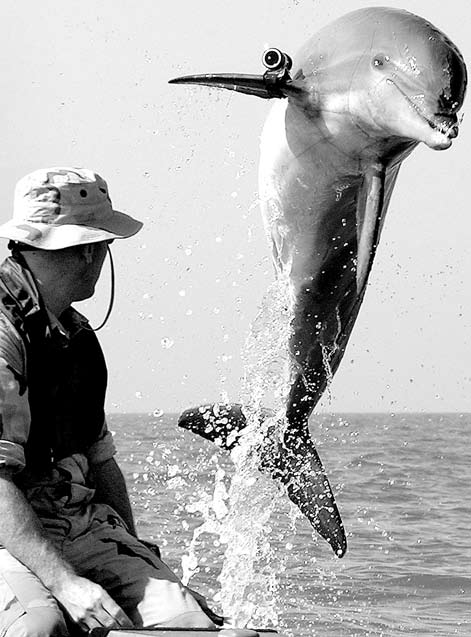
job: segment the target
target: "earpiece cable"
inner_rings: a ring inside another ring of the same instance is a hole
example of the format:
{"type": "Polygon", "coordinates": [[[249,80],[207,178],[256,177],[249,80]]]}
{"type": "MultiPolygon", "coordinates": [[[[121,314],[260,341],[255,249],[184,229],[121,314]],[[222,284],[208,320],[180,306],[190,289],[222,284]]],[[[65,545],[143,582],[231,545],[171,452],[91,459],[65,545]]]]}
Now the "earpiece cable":
{"type": "Polygon", "coordinates": [[[107,246],[107,252],[109,256],[110,262],[111,281],[111,285],[110,300],[107,312],[102,322],[99,326],[95,328],[91,327],[90,329],[95,332],[103,328],[107,322],[112,311],[114,303],[115,291],[115,275],[114,264],[111,251],[109,244],[107,246]]]}

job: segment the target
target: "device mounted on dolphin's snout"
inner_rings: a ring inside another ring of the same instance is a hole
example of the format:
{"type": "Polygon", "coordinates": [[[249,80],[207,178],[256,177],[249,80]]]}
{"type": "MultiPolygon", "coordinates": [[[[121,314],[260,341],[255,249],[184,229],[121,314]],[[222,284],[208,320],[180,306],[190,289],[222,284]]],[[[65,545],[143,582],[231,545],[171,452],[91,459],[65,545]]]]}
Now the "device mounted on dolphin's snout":
{"type": "Polygon", "coordinates": [[[196,84],[226,89],[257,96],[264,99],[285,98],[292,94],[301,92],[303,88],[294,82],[290,75],[290,70],[292,66],[292,60],[289,55],[276,48],[269,48],[263,53],[262,60],[263,64],[267,70],[263,75],[233,74],[208,74],[183,76],[169,80],[169,83],[180,84],[196,84]]]}
{"type": "MultiPolygon", "coordinates": [[[[289,72],[292,67],[292,60],[290,56],[276,48],[272,48],[265,50],[262,56],[262,62],[267,70],[263,75],[263,79],[266,84],[267,88],[272,88],[277,92],[285,86],[287,82],[291,82],[292,80],[289,72]]],[[[283,93],[280,97],[285,97],[283,93]]]]}

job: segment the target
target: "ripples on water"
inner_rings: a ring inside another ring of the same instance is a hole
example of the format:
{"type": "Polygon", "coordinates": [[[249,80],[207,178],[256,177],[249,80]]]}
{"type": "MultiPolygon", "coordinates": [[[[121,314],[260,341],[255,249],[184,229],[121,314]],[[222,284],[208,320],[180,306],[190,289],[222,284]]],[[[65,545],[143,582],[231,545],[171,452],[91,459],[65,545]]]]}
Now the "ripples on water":
{"type": "MultiPolygon", "coordinates": [[[[275,506],[266,527],[265,553],[255,565],[271,589],[262,595],[271,599],[282,635],[297,637],[335,637],[417,635],[432,636],[471,635],[471,545],[470,536],[471,430],[470,415],[320,415],[311,420],[311,431],[323,458],[348,534],[349,550],[340,561],[283,496],[266,502],[275,506]]],[[[228,489],[233,470],[229,456],[208,442],[176,427],[176,418],[165,414],[158,418],[147,415],[115,415],[109,418],[119,451],[118,458],[128,480],[141,536],[157,540],[167,561],[181,575],[181,556],[189,556],[193,533],[205,520],[224,515],[224,484],[228,489]],[[220,492],[213,501],[216,473],[220,492]]],[[[196,571],[189,584],[213,600],[220,591],[219,581],[225,548],[217,534],[202,532],[195,543],[196,571]]],[[[257,623],[257,600],[261,594],[256,582],[246,593],[247,608],[253,608],[253,623],[257,623]]],[[[185,564],[191,571],[195,562],[185,564]]]]}

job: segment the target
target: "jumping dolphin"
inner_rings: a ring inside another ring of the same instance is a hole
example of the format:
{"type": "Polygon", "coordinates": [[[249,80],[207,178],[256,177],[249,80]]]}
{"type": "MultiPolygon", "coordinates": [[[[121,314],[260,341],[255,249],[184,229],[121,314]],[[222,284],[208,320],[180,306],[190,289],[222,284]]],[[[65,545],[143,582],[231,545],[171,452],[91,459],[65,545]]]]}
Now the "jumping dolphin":
{"type": "MultiPolygon", "coordinates": [[[[275,269],[289,278],[293,316],[290,346],[293,379],[286,407],[286,427],[274,473],[288,486],[288,494],[341,557],[346,549],[345,535],[333,496],[308,431],[308,418],[340,363],[361,305],[390,199],[402,162],[421,141],[434,150],[447,149],[458,134],[458,113],[465,96],[467,73],[463,57],[449,38],[424,19],[405,11],[388,8],[366,8],[347,14],[319,31],[304,45],[293,61],[278,49],[266,50],[263,60],[267,70],[263,76],[221,74],[180,77],[171,81],[220,87],[268,99],[281,97],[269,114],[261,137],[260,196],[264,225],[272,243],[275,269]]],[[[235,439],[223,430],[225,422],[234,432],[246,424],[240,408],[227,409],[222,420],[210,406],[184,412],[180,424],[229,447],[235,439]]]]}

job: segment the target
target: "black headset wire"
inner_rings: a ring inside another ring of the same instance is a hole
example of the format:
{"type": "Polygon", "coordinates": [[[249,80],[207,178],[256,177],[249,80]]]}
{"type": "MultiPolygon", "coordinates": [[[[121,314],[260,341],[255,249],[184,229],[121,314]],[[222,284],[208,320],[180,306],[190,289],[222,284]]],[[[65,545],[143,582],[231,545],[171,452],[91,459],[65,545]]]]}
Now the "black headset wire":
{"type": "Polygon", "coordinates": [[[110,280],[111,284],[110,299],[108,309],[106,314],[102,322],[99,326],[95,328],[91,327],[90,329],[95,332],[103,328],[107,322],[111,314],[113,308],[115,296],[115,273],[114,264],[111,251],[109,244],[107,244],[107,252],[109,257],[110,263],[110,280]]]}

